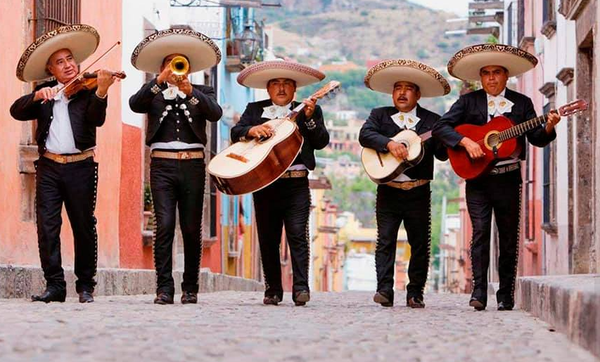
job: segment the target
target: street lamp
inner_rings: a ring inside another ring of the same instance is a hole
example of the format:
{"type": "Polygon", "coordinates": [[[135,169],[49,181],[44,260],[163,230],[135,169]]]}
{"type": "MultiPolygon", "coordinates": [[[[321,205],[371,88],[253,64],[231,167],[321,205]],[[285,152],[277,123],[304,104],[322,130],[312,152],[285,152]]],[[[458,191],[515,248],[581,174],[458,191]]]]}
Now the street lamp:
{"type": "Polygon", "coordinates": [[[260,39],[256,33],[251,30],[251,25],[247,24],[249,25],[245,25],[244,30],[235,36],[234,41],[236,52],[240,57],[241,62],[244,64],[249,64],[253,63],[256,58],[258,51],[259,51],[260,39]]]}

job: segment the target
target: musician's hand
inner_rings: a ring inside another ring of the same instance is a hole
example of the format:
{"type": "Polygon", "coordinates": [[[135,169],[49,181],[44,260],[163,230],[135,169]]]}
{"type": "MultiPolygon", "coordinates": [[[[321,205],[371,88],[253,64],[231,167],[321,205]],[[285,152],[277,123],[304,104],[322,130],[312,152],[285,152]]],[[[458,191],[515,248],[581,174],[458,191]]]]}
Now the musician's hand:
{"type": "Polygon", "coordinates": [[[171,77],[174,76],[172,71],[170,67],[168,66],[163,69],[163,70],[159,75],[157,78],[157,84],[162,84],[168,81],[170,81],[171,77]]]}
{"type": "Polygon", "coordinates": [[[270,125],[266,124],[255,126],[249,130],[248,135],[249,137],[258,139],[259,138],[263,137],[267,138],[272,136],[274,134],[273,130],[270,125]]]}
{"type": "Polygon", "coordinates": [[[99,70],[97,74],[97,89],[96,94],[103,99],[106,95],[109,87],[115,82],[116,78],[111,71],[105,70],[99,70]]]}
{"type": "Polygon", "coordinates": [[[554,110],[548,114],[548,115],[545,129],[547,133],[551,133],[555,126],[559,123],[561,118],[559,114],[554,110]]]}
{"type": "Polygon", "coordinates": [[[317,100],[316,98],[310,98],[303,101],[303,102],[306,106],[305,105],[304,111],[306,118],[309,119],[311,118],[314,112],[316,106],[317,100]]]}
{"type": "Polygon", "coordinates": [[[404,160],[408,158],[408,151],[405,145],[394,141],[391,141],[387,143],[387,148],[392,155],[400,160],[404,160]]]}
{"type": "Polygon", "coordinates": [[[176,84],[180,91],[181,91],[187,95],[187,96],[191,96],[193,91],[193,87],[187,77],[186,77],[179,79],[176,84]]]}
{"type": "Polygon", "coordinates": [[[49,87],[44,87],[35,92],[33,101],[41,101],[39,100],[47,101],[55,97],[56,94],[58,90],[57,88],[49,87]]]}
{"type": "Polygon", "coordinates": [[[483,157],[485,154],[482,149],[480,145],[469,138],[467,137],[462,137],[464,138],[460,141],[459,145],[465,148],[468,154],[471,159],[477,159],[483,157]]]}

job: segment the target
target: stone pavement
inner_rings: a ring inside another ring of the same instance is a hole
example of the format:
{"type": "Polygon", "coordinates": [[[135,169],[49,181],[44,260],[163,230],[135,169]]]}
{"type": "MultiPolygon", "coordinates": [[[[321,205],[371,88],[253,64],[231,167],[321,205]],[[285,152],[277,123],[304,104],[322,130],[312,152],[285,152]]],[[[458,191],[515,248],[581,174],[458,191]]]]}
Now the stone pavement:
{"type": "MultiPolygon", "coordinates": [[[[467,306],[468,295],[426,295],[427,307],[423,310],[412,310],[399,303],[393,308],[382,308],[371,301],[372,293],[358,292],[334,293],[313,293],[311,302],[306,307],[294,307],[288,292],[279,306],[263,306],[261,292],[219,292],[200,295],[200,304],[164,306],[153,305],[151,295],[98,297],[94,304],[82,305],[69,298],[66,303],[38,304],[19,299],[0,299],[0,362],[21,361],[260,361],[412,361],[416,362],[441,361],[573,361],[584,362],[596,360],[591,354],[570,342],[565,335],[550,331],[551,327],[522,311],[498,312],[493,307],[484,312],[476,312],[467,306]]],[[[404,301],[404,294],[397,293],[397,302],[404,301]]]]}

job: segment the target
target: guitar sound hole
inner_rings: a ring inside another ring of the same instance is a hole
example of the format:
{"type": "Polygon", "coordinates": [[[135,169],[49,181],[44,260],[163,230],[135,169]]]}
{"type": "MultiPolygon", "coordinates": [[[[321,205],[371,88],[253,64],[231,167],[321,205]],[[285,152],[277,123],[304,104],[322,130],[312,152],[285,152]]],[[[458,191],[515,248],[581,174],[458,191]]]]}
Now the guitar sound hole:
{"type": "Polygon", "coordinates": [[[494,147],[498,145],[499,143],[499,139],[498,134],[493,134],[488,137],[488,144],[490,147],[494,147]]]}

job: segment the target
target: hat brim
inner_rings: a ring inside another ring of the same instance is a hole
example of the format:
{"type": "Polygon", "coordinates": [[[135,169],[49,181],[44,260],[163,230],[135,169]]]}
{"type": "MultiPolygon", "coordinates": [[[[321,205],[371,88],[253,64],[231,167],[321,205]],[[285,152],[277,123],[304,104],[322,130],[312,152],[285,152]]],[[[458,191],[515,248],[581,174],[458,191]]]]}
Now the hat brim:
{"type": "Polygon", "coordinates": [[[325,74],[313,68],[302,64],[285,61],[264,61],[250,66],[245,69],[238,75],[237,80],[239,84],[249,88],[262,89],[266,89],[269,81],[273,79],[283,78],[295,80],[297,89],[298,88],[317,83],[326,78],[325,74]]]}
{"type": "Polygon", "coordinates": [[[210,38],[203,34],[189,29],[169,29],[160,31],[150,35],[140,42],[134,50],[131,57],[131,62],[134,67],[142,71],[155,74],[159,73],[164,60],[168,56],[174,54],[182,54],[188,59],[190,64],[189,73],[193,73],[199,71],[212,67],[220,62],[221,58],[221,53],[218,47],[210,38]]]}
{"type": "Polygon", "coordinates": [[[17,78],[25,82],[40,81],[51,77],[46,70],[46,66],[51,55],[57,51],[63,49],[69,49],[71,52],[76,63],[80,64],[95,52],[100,42],[100,37],[96,29],[88,25],[82,24],[75,24],[73,25],[61,26],[37,38],[23,53],[18,63],[16,73],[17,78]]]}
{"type": "Polygon", "coordinates": [[[402,81],[410,82],[415,84],[420,88],[421,97],[436,97],[445,95],[449,93],[451,89],[449,84],[445,78],[437,71],[431,67],[417,61],[406,59],[399,59],[397,60],[387,60],[381,62],[369,69],[364,79],[365,85],[369,88],[376,91],[389,94],[393,93],[394,86],[397,82],[402,81]]]}
{"type": "Polygon", "coordinates": [[[501,44],[480,44],[472,46],[466,47],[455,54],[448,63],[448,71],[452,76],[465,81],[480,81],[480,69],[486,66],[501,66],[507,69],[510,77],[518,76],[527,72],[532,69],[537,65],[538,61],[536,57],[528,52],[518,48],[501,44]]]}

